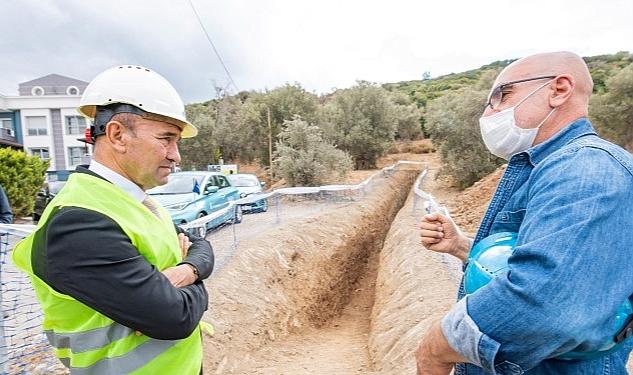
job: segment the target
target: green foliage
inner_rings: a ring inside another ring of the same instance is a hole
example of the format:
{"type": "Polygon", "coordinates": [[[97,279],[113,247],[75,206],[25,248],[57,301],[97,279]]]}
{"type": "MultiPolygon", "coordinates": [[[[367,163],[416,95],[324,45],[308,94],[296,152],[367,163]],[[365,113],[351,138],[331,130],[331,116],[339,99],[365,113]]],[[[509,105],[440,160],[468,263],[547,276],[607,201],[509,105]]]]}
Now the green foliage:
{"type": "Polygon", "coordinates": [[[397,108],[387,91],[376,85],[366,82],[358,82],[355,87],[336,91],[324,109],[322,127],[327,138],[352,156],[356,169],[366,169],[375,167],[377,158],[383,154],[393,142],[398,122],[396,114],[397,108]]]}
{"type": "Polygon", "coordinates": [[[318,107],[318,99],[316,95],[306,91],[298,84],[287,84],[283,86],[262,94],[252,93],[244,103],[240,111],[241,117],[240,130],[248,134],[246,141],[241,147],[250,149],[247,159],[251,160],[257,158],[262,165],[269,165],[269,132],[273,143],[278,139],[278,135],[284,128],[285,121],[292,120],[296,114],[310,123],[315,123],[317,119],[318,107]],[[267,121],[270,114],[270,129],[267,121]]]}
{"type": "Polygon", "coordinates": [[[283,123],[284,130],[280,134],[280,140],[277,145],[275,161],[277,172],[292,186],[317,186],[323,184],[331,175],[344,176],[351,168],[352,162],[350,156],[323,139],[321,131],[318,127],[309,124],[297,116],[292,120],[283,123]]]}
{"type": "Polygon", "coordinates": [[[395,106],[396,126],[396,131],[395,138],[398,140],[414,140],[422,137],[422,133],[421,122],[422,112],[416,105],[412,103],[410,99],[405,95],[401,93],[394,93],[392,96],[392,100],[395,106]]]}
{"type": "MultiPolygon", "coordinates": [[[[377,159],[392,145],[394,139],[407,141],[431,136],[447,162],[445,170],[455,176],[460,185],[465,186],[500,163],[498,159],[488,156],[480,140],[477,122],[485,97],[498,73],[514,60],[501,60],[469,71],[433,78],[425,71],[421,80],[390,83],[379,86],[361,81],[355,86],[318,97],[314,94],[306,91],[298,84],[288,84],[270,91],[260,92],[241,92],[234,96],[223,96],[219,99],[187,106],[187,117],[201,130],[197,138],[182,140],[181,151],[183,168],[205,168],[206,164],[216,163],[221,155],[226,161],[256,161],[264,165],[270,164],[269,146],[272,142],[273,155],[287,123],[293,121],[298,114],[303,120],[320,128],[324,139],[349,153],[357,169],[374,167],[377,159]],[[469,133],[473,138],[463,138],[469,133]],[[270,129],[267,121],[270,113],[270,129]]],[[[584,57],[594,80],[594,95],[590,113],[601,133],[618,143],[631,148],[630,96],[625,86],[629,78],[633,56],[628,51],[610,55],[584,57]]]]}
{"type": "Polygon", "coordinates": [[[385,84],[383,87],[390,91],[402,93],[408,95],[413,102],[417,104],[419,108],[424,109],[429,101],[436,99],[449,92],[473,85],[478,83],[481,77],[490,71],[498,72],[503,68],[515,60],[501,60],[485,65],[480,68],[456,74],[454,73],[431,79],[416,80],[385,84]]]}
{"type": "MultiPolygon", "coordinates": [[[[489,155],[480,139],[477,120],[481,114],[481,108],[496,76],[500,71],[515,60],[504,60],[492,63],[475,70],[428,79],[386,84],[382,86],[390,91],[408,95],[423,112],[421,122],[424,135],[431,137],[443,156],[444,170],[455,178],[459,185],[463,187],[468,186],[500,164],[501,160],[489,155]]],[[[630,87],[630,67],[633,62],[633,55],[628,52],[619,52],[615,54],[584,57],[594,81],[594,97],[591,102],[590,112],[598,130],[606,137],[632,150],[633,146],[633,126],[630,87]]]]}
{"type": "Polygon", "coordinates": [[[607,80],[603,94],[595,94],[590,101],[590,115],[593,122],[599,132],[606,138],[626,148],[630,151],[633,151],[633,64],[629,64],[607,80]]]}
{"type": "Polygon", "coordinates": [[[448,93],[430,103],[427,109],[427,128],[434,142],[439,148],[443,163],[442,171],[453,177],[454,181],[462,188],[468,187],[484,176],[490,173],[503,163],[503,160],[490,154],[482,141],[478,121],[482,111],[482,103],[485,102],[488,90],[477,90],[468,86],[457,91],[448,93]]]}
{"type": "Polygon", "coordinates": [[[311,122],[316,122],[318,110],[318,101],[316,95],[306,92],[299,84],[291,85],[287,84],[271,91],[263,93],[251,92],[242,92],[234,96],[227,96],[204,103],[192,104],[186,106],[188,119],[199,129],[199,135],[191,139],[184,139],[180,147],[183,167],[200,169],[211,163],[217,163],[220,155],[227,161],[249,161],[256,160],[265,165],[269,165],[269,131],[274,145],[285,121],[292,120],[294,115],[299,115],[311,122]],[[270,129],[267,121],[270,113],[270,129]]]}
{"type": "Polygon", "coordinates": [[[219,145],[215,137],[215,133],[218,104],[217,100],[204,103],[186,105],[186,113],[187,117],[198,129],[198,136],[182,140],[179,146],[182,161],[181,166],[185,169],[189,169],[206,170],[206,165],[217,163],[216,155],[219,145]]]}
{"type": "Polygon", "coordinates": [[[49,161],[45,161],[35,156],[30,156],[21,151],[16,151],[9,148],[0,148],[0,183],[7,194],[14,216],[29,216],[33,211],[36,194],[43,185],[45,178],[45,173],[49,165],[49,161]]]}
{"type": "Polygon", "coordinates": [[[594,82],[593,92],[599,94],[604,93],[607,89],[607,80],[624,67],[633,63],[633,55],[627,52],[623,51],[610,55],[602,55],[583,58],[588,66],[591,75],[594,82]]]}

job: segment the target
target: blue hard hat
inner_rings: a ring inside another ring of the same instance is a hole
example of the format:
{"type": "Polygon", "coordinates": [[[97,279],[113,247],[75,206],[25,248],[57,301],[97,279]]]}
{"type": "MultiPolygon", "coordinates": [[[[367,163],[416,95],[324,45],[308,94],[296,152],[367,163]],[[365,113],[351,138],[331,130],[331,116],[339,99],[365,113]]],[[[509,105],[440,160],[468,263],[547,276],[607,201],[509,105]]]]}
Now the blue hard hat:
{"type": "Polygon", "coordinates": [[[511,255],[516,242],[517,234],[512,232],[501,232],[489,236],[483,239],[474,246],[470,253],[467,267],[465,271],[464,279],[465,293],[470,294],[487,284],[496,276],[508,271],[508,260],[511,255]]]}
{"type": "MultiPolygon", "coordinates": [[[[517,239],[517,233],[511,232],[501,232],[490,235],[478,242],[472,249],[469,255],[468,264],[464,273],[464,286],[466,294],[471,294],[487,284],[494,278],[509,271],[508,259],[512,255],[517,239]]],[[[633,316],[633,306],[630,297],[618,309],[614,322],[613,338],[604,343],[598,351],[588,352],[572,351],[556,357],[559,359],[572,360],[589,359],[607,354],[619,348],[619,343],[631,335],[630,323],[633,316]],[[616,335],[620,336],[616,342],[616,335]]]]}

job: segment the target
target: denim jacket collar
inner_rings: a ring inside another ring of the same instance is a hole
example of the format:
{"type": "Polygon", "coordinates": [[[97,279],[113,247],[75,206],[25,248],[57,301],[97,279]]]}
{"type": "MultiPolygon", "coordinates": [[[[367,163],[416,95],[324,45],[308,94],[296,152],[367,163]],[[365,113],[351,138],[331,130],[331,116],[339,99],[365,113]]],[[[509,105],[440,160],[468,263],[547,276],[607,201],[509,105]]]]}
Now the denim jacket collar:
{"type": "Polygon", "coordinates": [[[590,122],[587,118],[583,117],[572,122],[548,140],[525,151],[532,165],[535,166],[552,153],[577,138],[587,135],[596,134],[595,130],[590,122]]]}

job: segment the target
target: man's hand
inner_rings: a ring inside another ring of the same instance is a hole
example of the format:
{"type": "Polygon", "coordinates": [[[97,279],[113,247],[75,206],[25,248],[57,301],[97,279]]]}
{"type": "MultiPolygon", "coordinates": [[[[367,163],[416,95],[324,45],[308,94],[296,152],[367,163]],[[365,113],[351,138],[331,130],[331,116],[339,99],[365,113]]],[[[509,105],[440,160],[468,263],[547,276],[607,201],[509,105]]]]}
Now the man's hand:
{"type": "Polygon", "coordinates": [[[471,240],[460,231],[450,217],[437,213],[424,215],[420,225],[421,233],[421,242],[424,247],[430,250],[437,252],[446,253],[454,256],[465,262],[471,247],[471,240]]]}
{"type": "Polygon", "coordinates": [[[188,250],[192,243],[190,242],[188,237],[183,233],[179,233],[178,235],[179,243],[181,250],[182,259],[185,259],[188,253],[188,250]]]}
{"type": "Polygon", "coordinates": [[[461,362],[465,362],[464,358],[453,350],[449,345],[441,330],[440,321],[433,323],[419,345],[415,355],[418,375],[446,375],[450,374],[455,363],[461,362]]]}
{"type": "Polygon", "coordinates": [[[196,282],[197,278],[195,274],[192,266],[188,264],[182,264],[177,266],[165,269],[162,273],[170,281],[173,286],[178,288],[187,286],[192,284],[196,282]]]}

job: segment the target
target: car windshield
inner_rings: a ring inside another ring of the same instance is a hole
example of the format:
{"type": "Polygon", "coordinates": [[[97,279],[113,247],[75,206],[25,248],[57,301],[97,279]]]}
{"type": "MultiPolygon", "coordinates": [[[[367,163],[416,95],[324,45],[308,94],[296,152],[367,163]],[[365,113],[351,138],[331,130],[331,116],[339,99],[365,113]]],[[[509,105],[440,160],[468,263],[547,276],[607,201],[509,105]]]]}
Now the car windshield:
{"type": "Polygon", "coordinates": [[[257,177],[253,176],[243,175],[229,175],[227,176],[233,186],[240,187],[254,187],[259,185],[259,181],[258,181],[257,177]]]}
{"type": "Polygon", "coordinates": [[[62,188],[65,185],[66,181],[52,181],[54,182],[49,182],[48,185],[49,193],[54,195],[58,193],[62,188]]]}
{"type": "Polygon", "coordinates": [[[147,191],[148,194],[153,195],[184,194],[200,191],[200,186],[203,176],[187,175],[170,175],[167,184],[153,188],[147,191]]]}

